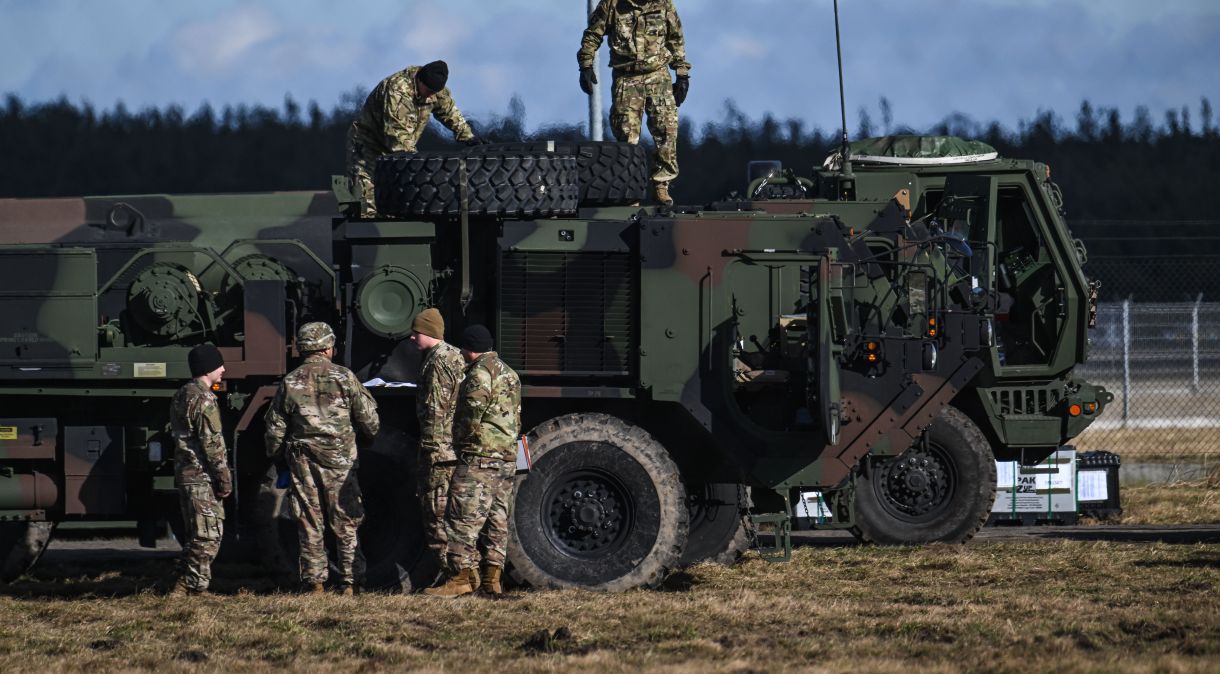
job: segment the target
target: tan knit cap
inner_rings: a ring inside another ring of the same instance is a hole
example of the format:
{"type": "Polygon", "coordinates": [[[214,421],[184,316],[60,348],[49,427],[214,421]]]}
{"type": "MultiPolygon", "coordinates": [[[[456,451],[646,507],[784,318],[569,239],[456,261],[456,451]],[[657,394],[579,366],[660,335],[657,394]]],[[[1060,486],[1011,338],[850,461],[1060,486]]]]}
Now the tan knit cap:
{"type": "Polygon", "coordinates": [[[412,331],[437,339],[444,339],[444,321],[439,311],[435,308],[427,308],[418,314],[414,319],[412,325],[412,331]]]}

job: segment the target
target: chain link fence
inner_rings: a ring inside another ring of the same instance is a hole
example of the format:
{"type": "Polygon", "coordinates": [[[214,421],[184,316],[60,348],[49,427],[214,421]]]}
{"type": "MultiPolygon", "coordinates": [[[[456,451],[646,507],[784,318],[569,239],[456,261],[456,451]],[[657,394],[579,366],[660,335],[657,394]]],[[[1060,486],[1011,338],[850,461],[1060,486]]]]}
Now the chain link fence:
{"type": "Polygon", "coordinates": [[[1086,275],[1101,281],[1097,327],[1090,332],[1089,360],[1076,371],[1088,381],[1104,385],[1116,398],[1101,417],[1074,441],[1079,450],[1109,450],[1122,456],[1125,473],[1147,465],[1149,480],[1195,479],[1220,466],[1220,255],[1203,254],[1126,256],[1091,259],[1085,267],[1086,275]]]}

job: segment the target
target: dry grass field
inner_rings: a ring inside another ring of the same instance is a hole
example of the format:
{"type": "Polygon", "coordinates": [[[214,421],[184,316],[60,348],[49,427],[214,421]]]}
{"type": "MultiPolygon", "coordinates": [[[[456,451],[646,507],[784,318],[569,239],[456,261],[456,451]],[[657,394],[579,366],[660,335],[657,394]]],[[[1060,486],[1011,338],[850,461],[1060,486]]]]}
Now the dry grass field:
{"type": "Polygon", "coordinates": [[[1068,541],[975,543],[964,546],[886,548],[839,545],[800,548],[790,564],[769,564],[752,557],[733,567],[701,565],[673,576],[661,590],[608,595],[577,591],[517,591],[505,600],[439,600],[416,595],[304,596],[269,593],[252,568],[220,567],[216,596],[166,600],[149,589],[171,560],[53,560],[0,593],[0,671],[90,670],[321,671],[406,670],[468,672],[635,671],[692,672],[1096,672],[1214,672],[1220,669],[1220,543],[1183,545],[1068,541]]]}
{"type": "Polygon", "coordinates": [[[1220,465],[1220,430],[1213,428],[1181,428],[1155,429],[1137,428],[1133,429],[1089,429],[1070,442],[1080,452],[1099,450],[1114,452],[1120,455],[1124,464],[1134,463],[1195,464],[1220,465]]]}
{"type": "Polygon", "coordinates": [[[1206,479],[1141,485],[1122,485],[1120,492],[1123,514],[1117,523],[1134,525],[1147,524],[1220,524],[1220,463],[1216,468],[1212,469],[1206,479]]]}

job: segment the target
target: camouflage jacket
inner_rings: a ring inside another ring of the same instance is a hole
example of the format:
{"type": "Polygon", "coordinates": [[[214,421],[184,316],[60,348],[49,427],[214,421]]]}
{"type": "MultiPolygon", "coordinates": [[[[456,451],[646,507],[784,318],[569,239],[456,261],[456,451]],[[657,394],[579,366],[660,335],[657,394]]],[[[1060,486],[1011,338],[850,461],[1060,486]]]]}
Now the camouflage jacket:
{"type": "Polygon", "coordinates": [[[460,350],[443,341],[428,351],[423,362],[416,408],[420,429],[420,439],[419,444],[421,452],[431,462],[453,461],[457,458],[453,448],[453,426],[460,385],[464,376],[466,364],[460,350]]]}
{"type": "Polygon", "coordinates": [[[480,456],[509,461],[516,459],[516,442],[520,433],[521,391],[519,376],[501,360],[495,352],[488,352],[481,355],[469,368],[461,386],[454,426],[454,445],[459,454],[480,456]]]}
{"type": "Polygon", "coordinates": [[[421,100],[417,94],[416,77],[419,67],[413,66],[391,75],[380,82],[368,96],[362,109],[349,130],[349,137],[365,157],[374,157],[395,152],[414,152],[418,141],[424,132],[432,115],[453,132],[457,141],[467,141],[475,135],[454,102],[447,87],[421,100]]]}
{"type": "Polygon", "coordinates": [[[379,423],[375,401],[351,371],[333,363],[323,355],[314,353],[308,356],[301,365],[283,378],[265,417],[266,428],[265,441],[268,454],[273,457],[286,450],[291,453],[303,454],[325,467],[333,469],[351,467],[356,460],[356,429],[369,438],[378,433],[379,423]]]}
{"type": "Polygon", "coordinates": [[[615,74],[632,75],[651,73],[670,66],[677,75],[688,75],[691,67],[686,58],[682,26],[672,0],[601,0],[589,17],[588,28],[584,31],[577,57],[580,68],[591,66],[604,36],[608,39],[610,54],[610,67],[615,74]]]}
{"type": "Polygon", "coordinates": [[[175,484],[212,484],[216,491],[222,492],[231,489],[231,476],[227,461],[220,416],[216,396],[196,378],[179,389],[172,399],[170,419],[174,444],[175,484]]]}

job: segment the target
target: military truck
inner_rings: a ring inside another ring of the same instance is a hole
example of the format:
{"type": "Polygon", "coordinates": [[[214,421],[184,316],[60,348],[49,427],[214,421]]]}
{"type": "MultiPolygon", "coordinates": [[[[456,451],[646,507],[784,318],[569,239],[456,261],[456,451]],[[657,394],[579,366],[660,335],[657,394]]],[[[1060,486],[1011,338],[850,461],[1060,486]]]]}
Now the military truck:
{"type": "Polygon", "coordinates": [[[219,345],[228,367],[219,391],[236,475],[224,552],[290,560],[295,529],[262,444],[262,417],[278,379],[296,363],[295,329],[305,321],[327,320],[340,336],[337,360],[353,368],[377,398],[384,431],[360,450],[359,473],[368,512],[361,534],[369,586],[409,588],[425,579],[415,501],[414,390],[420,356],[407,339],[413,317],[428,305],[441,308],[450,334],[475,321],[491,326],[500,355],[521,375],[532,468],[516,484],[510,562],[513,579],[537,586],[616,590],[655,585],[682,563],[736,558],[755,526],[769,530],[782,556],[799,495],[817,490],[833,515],[823,526],[845,528],[867,543],[896,544],[966,541],[982,526],[994,501],[996,459],[1036,463],[1082,431],[1113,397],[1072,374],[1086,356],[1095,294],[1082,271],[1085,249],[1068,231],[1049,166],[1008,158],[955,139],[910,137],[868,140],[809,172],[772,170],[729,199],[701,206],[666,208],[638,204],[648,189],[644,150],[614,143],[530,143],[385,157],[377,169],[378,218],[362,219],[344,179],[325,192],[0,200],[0,544],[6,577],[21,573],[35,560],[58,522],[135,520],[145,542],[152,545],[158,521],[177,519],[167,410],[172,392],[188,377],[186,352],[203,341],[219,345]]]}

